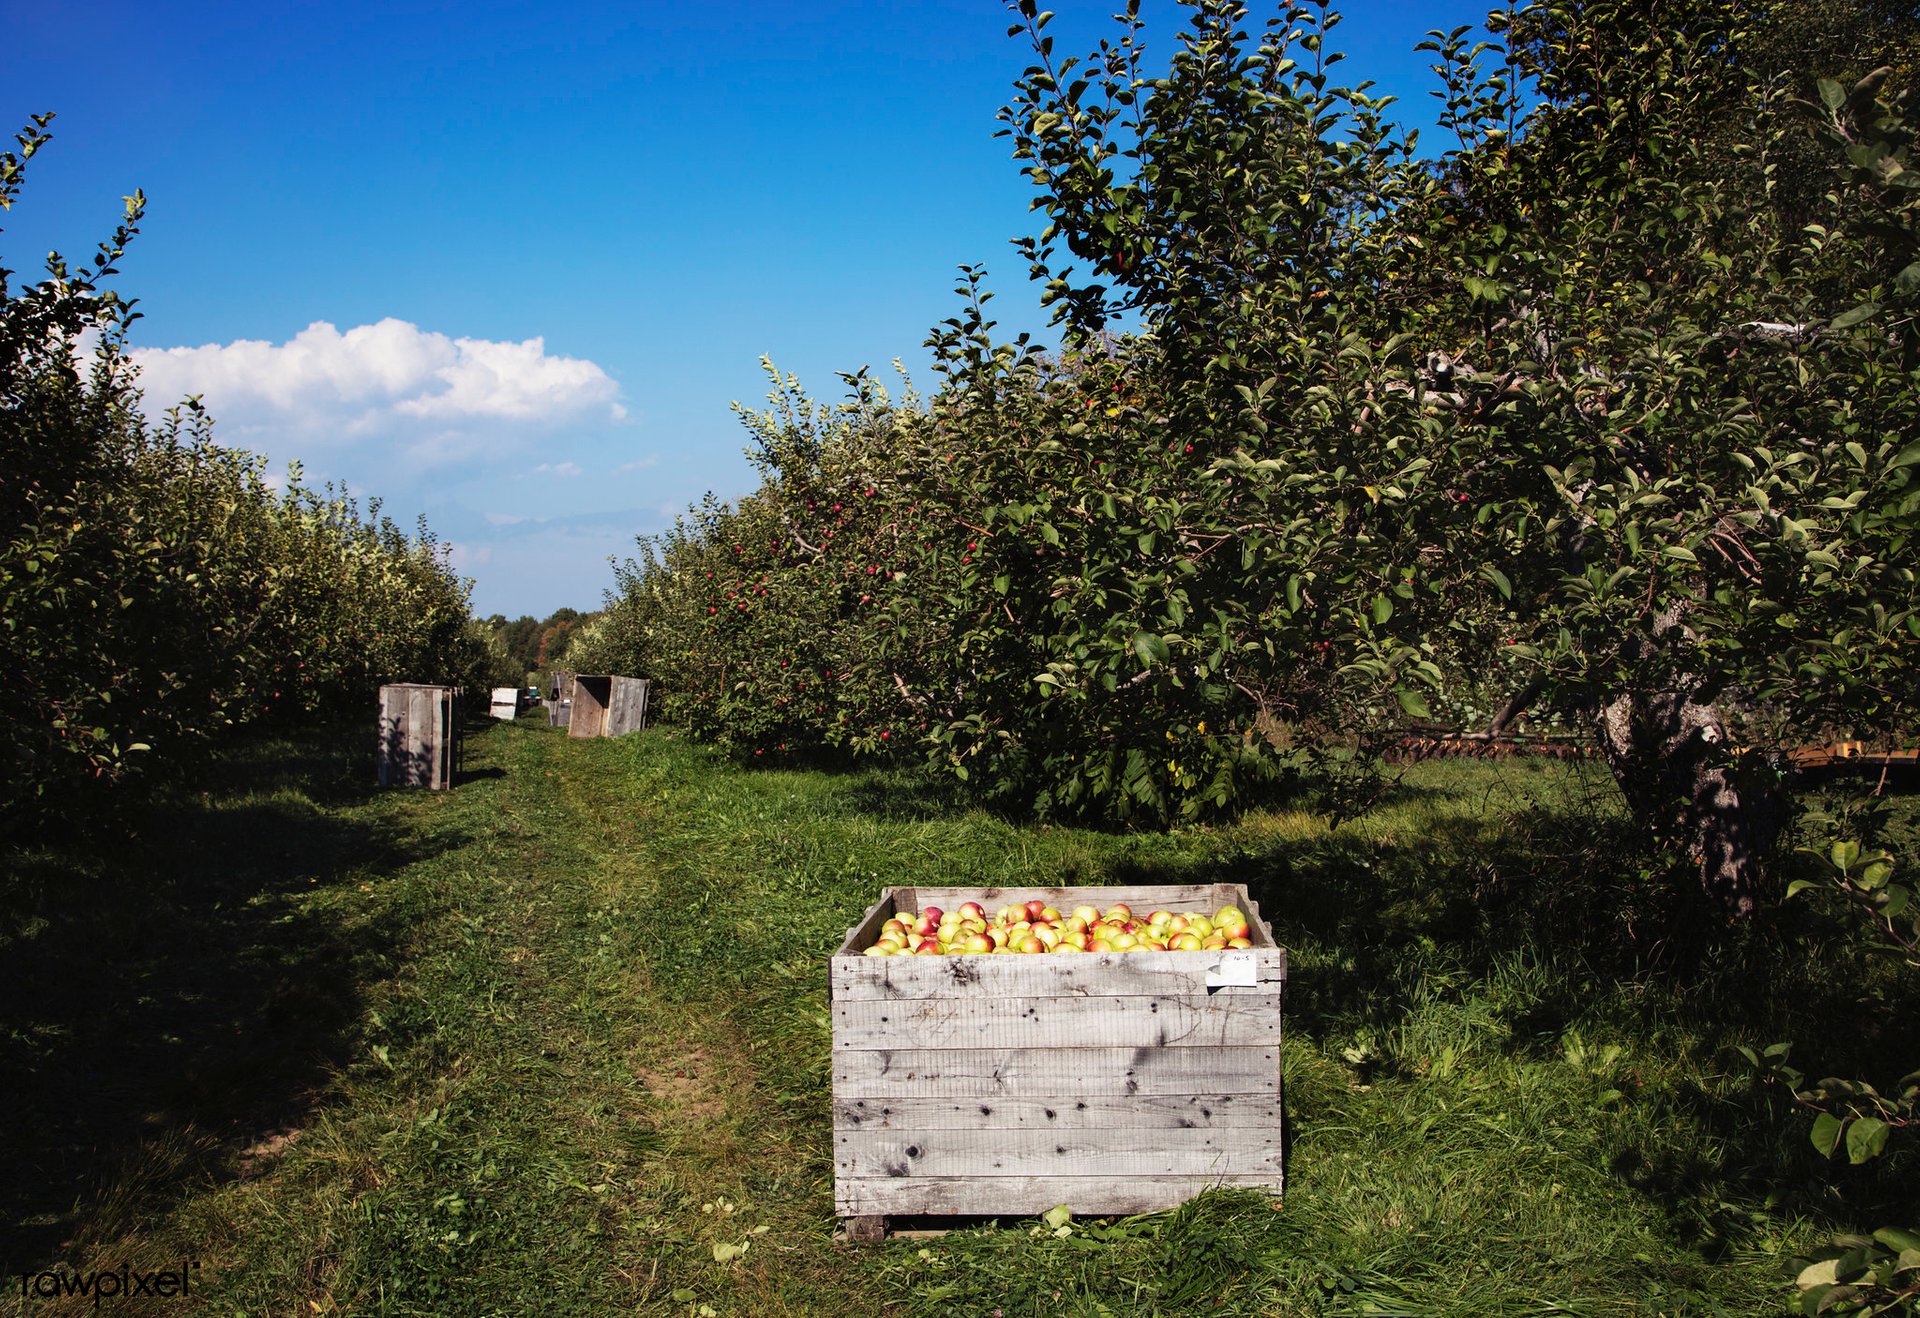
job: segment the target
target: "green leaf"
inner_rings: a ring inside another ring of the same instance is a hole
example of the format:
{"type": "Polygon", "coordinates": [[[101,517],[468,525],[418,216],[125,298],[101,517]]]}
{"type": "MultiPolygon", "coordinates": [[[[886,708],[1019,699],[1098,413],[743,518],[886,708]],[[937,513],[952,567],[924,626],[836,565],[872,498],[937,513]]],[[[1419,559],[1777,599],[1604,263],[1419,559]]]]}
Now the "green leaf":
{"type": "Polygon", "coordinates": [[[1838,1275],[1838,1258],[1820,1261],[1810,1265],[1800,1272],[1796,1280],[1796,1285],[1802,1290],[1809,1290],[1821,1286],[1830,1286],[1837,1283],[1838,1275]]]}
{"type": "Polygon", "coordinates": [[[1865,302],[1834,318],[1830,324],[1830,328],[1837,331],[1851,328],[1864,322],[1878,314],[1880,307],[1877,303],[1865,302]]]}
{"type": "Polygon", "coordinates": [[[1849,1161],[1855,1165],[1862,1164],[1880,1155],[1885,1149],[1890,1131],[1888,1124],[1879,1118],[1863,1116],[1852,1122],[1847,1128],[1845,1142],[1849,1161]]]}
{"type": "Polygon", "coordinates": [[[1132,643],[1135,653],[1144,663],[1165,662],[1169,657],[1170,651],[1165,641],[1159,635],[1143,630],[1134,635],[1132,643]]]}
{"type": "Polygon", "coordinates": [[[1429,709],[1423,698],[1418,692],[1402,688],[1395,690],[1394,694],[1401,707],[1409,716],[1424,719],[1430,717],[1429,709]]]}
{"type": "Polygon", "coordinates": [[[1830,1113],[1823,1112],[1815,1118],[1810,1131],[1810,1137],[1814,1147],[1823,1156],[1830,1157],[1838,1145],[1846,1123],[1842,1119],[1830,1113]]]}
{"type": "Polygon", "coordinates": [[[1891,1249],[1902,1252],[1910,1250],[1920,1250],[1920,1233],[1910,1229],[1894,1227],[1882,1227],[1873,1232],[1874,1239],[1891,1249]]]}
{"type": "Polygon", "coordinates": [[[1503,598],[1512,599],[1512,587],[1509,578],[1499,569],[1491,565],[1481,565],[1480,574],[1491,583],[1499,591],[1503,598]]]}

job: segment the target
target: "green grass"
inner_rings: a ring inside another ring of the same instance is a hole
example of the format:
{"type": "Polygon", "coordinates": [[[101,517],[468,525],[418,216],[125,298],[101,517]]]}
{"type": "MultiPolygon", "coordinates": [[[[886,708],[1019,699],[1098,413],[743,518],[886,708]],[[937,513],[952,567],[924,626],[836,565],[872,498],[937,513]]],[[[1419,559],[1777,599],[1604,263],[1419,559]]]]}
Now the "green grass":
{"type": "Polygon", "coordinates": [[[531,721],[490,727],[470,741],[470,778],[451,794],[372,793],[365,756],[317,746],[260,745],[202,791],[182,791],[124,838],[11,853],[0,890],[0,1035],[17,1092],[0,1143],[0,1264],[16,1279],[5,1303],[36,1314],[89,1304],[19,1299],[21,1271],[200,1262],[195,1295],[214,1314],[605,1314],[1775,1313],[1786,1303],[1794,1252],[1833,1227],[1920,1217],[1909,1154],[1858,1170],[1819,1166],[1797,1115],[1735,1067],[1731,1045],[1793,1038],[1809,1071],[1872,1075],[1920,1052],[1911,1019],[1861,1026],[1862,986],[1886,977],[1838,925],[1798,906],[1701,939],[1689,903],[1635,867],[1605,786],[1580,767],[1525,763],[1420,765],[1370,813],[1335,830],[1310,809],[1265,811],[1224,829],[1125,835],[1030,825],[951,807],[897,775],[741,771],[666,734],[575,744],[531,721]],[[1285,1068],[1291,1136],[1286,1204],[1217,1192],[1174,1212],[1050,1231],[1020,1220],[860,1249],[833,1240],[825,957],[884,885],[1246,881],[1291,954],[1285,1068]]]}

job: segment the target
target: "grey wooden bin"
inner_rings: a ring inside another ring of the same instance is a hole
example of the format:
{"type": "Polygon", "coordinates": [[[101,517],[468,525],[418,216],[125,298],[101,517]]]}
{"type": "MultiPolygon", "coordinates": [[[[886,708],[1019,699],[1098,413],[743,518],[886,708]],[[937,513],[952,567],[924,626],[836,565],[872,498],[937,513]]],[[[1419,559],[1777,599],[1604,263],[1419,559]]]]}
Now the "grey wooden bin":
{"type": "Polygon", "coordinates": [[[835,1207],[854,1239],[878,1239],[889,1215],[1033,1215],[1065,1203],[1078,1214],[1128,1214],[1174,1207],[1210,1185],[1249,1186],[1278,1194],[1283,1190],[1281,1036],[1287,960],[1242,884],[1102,888],[894,888],[872,907],[831,959],[835,1207]],[[1249,918],[1251,948],[1235,954],[1244,985],[1208,987],[1208,970],[1222,964],[1221,951],[866,957],[891,915],[976,901],[989,911],[1036,898],[1065,911],[1079,904],[1205,914],[1233,904],[1249,918]]]}
{"type": "Polygon", "coordinates": [[[572,704],[568,728],[570,737],[583,738],[623,735],[644,728],[649,680],[616,675],[575,675],[572,680],[572,704]]]}
{"type": "Polygon", "coordinates": [[[377,750],[377,780],[380,787],[414,786],[443,791],[452,786],[459,762],[460,736],[458,687],[404,683],[380,687],[377,750]]]}

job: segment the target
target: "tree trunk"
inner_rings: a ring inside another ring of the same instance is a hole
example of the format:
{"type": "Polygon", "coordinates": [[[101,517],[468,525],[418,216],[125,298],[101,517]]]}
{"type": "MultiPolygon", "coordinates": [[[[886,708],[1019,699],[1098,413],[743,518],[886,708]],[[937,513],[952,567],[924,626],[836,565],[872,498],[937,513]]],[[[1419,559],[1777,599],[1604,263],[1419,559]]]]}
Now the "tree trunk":
{"type": "Polygon", "coordinates": [[[1684,685],[1681,691],[1616,695],[1601,704],[1594,718],[1602,752],[1636,820],[1660,840],[1682,848],[1696,865],[1705,893],[1730,915],[1741,917],[1751,914],[1767,854],[1788,820],[1787,796],[1770,774],[1740,773],[1726,755],[1728,738],[1724,720],[1715,705],[1697,703],[1684,685]]]}

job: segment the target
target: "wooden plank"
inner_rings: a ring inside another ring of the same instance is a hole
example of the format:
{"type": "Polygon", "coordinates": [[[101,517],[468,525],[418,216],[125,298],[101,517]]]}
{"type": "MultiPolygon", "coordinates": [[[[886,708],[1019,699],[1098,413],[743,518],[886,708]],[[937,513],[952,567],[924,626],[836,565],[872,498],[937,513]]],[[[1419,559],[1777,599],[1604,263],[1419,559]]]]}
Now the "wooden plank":
{"type": "Polygon", "coordinates": [[[1236,1127],[1213,1129],[1010,1131],[955,1130],[906,1132],[867,1129],[835,1133],[836,1176],[851,1180],[886,1177],[1071,1175],[1084,1176],[1271,1174],[1280,1169],[1281,1143],[1279,1130],[1236,1127]]]}
{"type": "Polygon", "coordinates": [[[1253,1094],[1199,1094],[1066,1097],[1054,1095],[1014,1098],[958,1099],[912,1095],[887,1099],[836,1098],[832,1104],[835,1130],[874,1129],[928,1131],[963,1129],[1012,1131],[1027,1128],[1054,1130],[1131,1128],[1137,1130],[1237,1127],[1282,1128],[1283,1104],[1276,1092],[1253,1094]]]}
{"type": "Polygon", "coordinates": [[[611,677],[603,675],[575,675],[572,682],[573,700],[569,729],[569,738],[589,739],[605,735],[607,707],[611,697],[611,677]]]}
{"type": "Polygon", "coordinates": [[[849,929],[837,955],[855,955],[867,960],[862,954],[865,948],[878,941],[880,928],[895,914],[895,900],[890,890],[869,907],[858,923],[849,929]]]}
{"type": "Polygon", "coordinates": [[[1211,1047],[1278,1043],[1281,1025],[1281,993],[1277,989],[1266,992],[1138,996],[946,997],[897,1000],[863,999],[835,1002],[832,1007],[832,1045],[834,1049],[945,1048],[1080,1048],[1109,1046],[1211,1047]]]}
{"type": "Polygon", "coordinates": [[[1278,1169],[1270,1173],[1175,1176],[1023,1176],[891,1177],[836,1180],[835,1197],[837,1216],[935,1215],[1033,1216],[1063,1203],[1082,1216],[1134,1214],[1173,1208],[1207,1189],[1222,1186],[1241,1186],[1281,1193],[1282,1177],[1278,1169]]]}
{"type": "Polygon", "coordinates": [[[609,736],[619,736],[638,731],[644,727],[644,715],[649,682],[643,679],[615,675],[612,680],[612,705],[610,709],[607,732],[609,736]]]}
{"type": "Polygon", "coordinates": [[[914,1049],[833,1052],[832,1092],[837,1099],[890,1099],[898,1097],[966,1098],[1059,1096],[1072,1099],[1140,1094],[1181,1095],[1204,1092],[1277,1094],[1279,1087],[1279,1047],[1178,1048],[914,1049]]]}
{"type": "MultiPolygon", "coordinates": [[[[972,996],[983,997],[1148,996],[1205,994],[1207,969],[1221,962],[1219,951],[1177,952],[1136,951],[1119,953],[867,957],[863,955],[838,955],[830,960],[831,997],[835,1002],[865,999],[903,999],[972,996]]],[[[1214,996],[1270,992],[1284,985],[1287,953],[1282,948],[1251,949],[1256,985],[1218,988],[1214,996]]]]}

